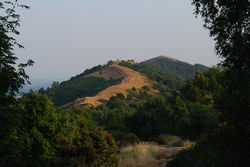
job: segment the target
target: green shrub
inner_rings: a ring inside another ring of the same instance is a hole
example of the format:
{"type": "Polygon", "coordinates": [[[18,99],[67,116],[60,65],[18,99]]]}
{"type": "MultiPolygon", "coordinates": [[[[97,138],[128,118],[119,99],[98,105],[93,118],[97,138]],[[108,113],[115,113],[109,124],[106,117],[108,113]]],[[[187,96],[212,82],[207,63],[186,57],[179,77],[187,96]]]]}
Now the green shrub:
{"type": "Polygon", "coordinates": [[[203,167],[248,167],[250,163],[250,153],[248,152],[249,144],[249,140],[245,140],[244,138],[239,138],[240,134],[234,129],[230,128],[220,128],[209,134],[204,135],[194,146],[187,150],[185,150],[177,154],[173,161],[168,163],[168,167],[177,167],[181,166],[190,167],[198,166],[203,167]]]}
{"type": "Polygon", "coordinates": [[[184,146],[184,143],[182,139],[179,139],[177,140],[171,145],[176,147],[180,147],[184,146]]]}
{"type": "Polygon", "coordinates": [[[136,88],[134,87],[131,89],[134,91],[136,91],[136,88]]]}
{"type": "Polygon", "coordinates": [[[147,91],[149,91],[151,89],[147,86],[143,86],[142,88],[147,91]]]}
{"type": "Polygon", "coordinates": [[[156,140],[157,142],[158,143],[162,145],[177,146],[175,147],[179,146],[183,146],[184,144],[183,140],[179,137],[177,136],[162,134],[161,135],[160,134],[156,140]]]}
{"type": "Polygon", "coordinates": [[[84,165],[91,166],[108,166],[110,167],[117,166],[118,162],[118,149],[116,143],[111,135],[95,124],[87,111],[81,110],[68,110],[68,111],[56,108],[50,99],[45,95],[38,94],[31,91],[30,93],[25,95],[17,104],[16,106],[12,107],[13,112],[15,111],[18,122],[16,126],[8,136],[5,136],[5,141],[0,144],[0,166],[39,166],[37,167],[58,166],[63,167],[84,165]]]}

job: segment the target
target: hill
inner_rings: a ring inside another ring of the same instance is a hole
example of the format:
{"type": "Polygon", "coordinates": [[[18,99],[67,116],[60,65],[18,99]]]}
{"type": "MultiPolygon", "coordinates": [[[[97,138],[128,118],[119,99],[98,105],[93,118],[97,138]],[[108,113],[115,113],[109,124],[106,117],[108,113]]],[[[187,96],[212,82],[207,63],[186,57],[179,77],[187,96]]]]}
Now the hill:
{"type": "MultiPolygon", "coordinates": [[[[178,89],[183,85],[184,85],[185,81],[189,79],[193,79],[197,71],[202,71],[200,72],[208,71],[209,68],[203,65],[199,64],[192,65],[188,63],[180,61],[176,59],[165,56],[160,56],[149,60],[141,62],[142,63],[131,63],[123,61],[119,64],[121,65],[132,69],[141,73],[145,75],[150,79],[159,83],[159,84],[155,86],[159,89],[160,89],[166,85],[168,90],[178,89]]],[[[161,91],[166,91],[162,89],[161,91]]]]}
{"type": "Polygon", "coordinates": [[[115,62],[114,64],[110,65],[107,69],[103,70],[102,71],[100,75],[100,71],[98,72],[93,73],[84,77],[92,77],[90,76],[101,77],[107,79],[111,77],[119,78],[123,77],[123,79],[121,83],[116,85],[111,86],[101,91],[96,95],[91,97],[85,97],[79,98],[76,100],[72,102],[65,105],[63,106],[67,108],[74,106],[74,107],[78,107],[88,105],[96,106],[100,104],[101,104],[100,100],[108,100],[113,96],[118,95],[116,94],[121,93],[126,97],[128,93],[127,90],[134,88],[139,89],[137,88],[142,88],[143,86],[147,86],[152,88],[152,82],[148,78],[133,70],[132,69],[121,66],[118,63],[120,62],[115,62]]]}
{"type": "Polygon", "coordinates": [[[49,88],[44,92],[41,93],[45,93],[50,96],[55,105],[60,106],[71,102],[77,99],[78,98],[89,96],[94,96],[99,92],[111,86],[121,83],[122,80],[124,76],[117,71],[113,70],[113,68],[110,68],[106,65],[99,65],[89,69],[85,70],[84,72],[74,77],[67,81],[65,81],[59,84],[60,83],[54,82],[51,87],[52,88],[49,88]],[[101,73],[106,70],[113,77],[107,78],[107,76],[102,76],[101,73]]]}
{"type": "Polygon", "coordinates": [[[70,80],[59,83],[54,82],[51,87],[44,92],[49,95],[57,106],[63,106],[67,108],[73,106],[78,107],[87,105],[96,106],[100,104],[99,100],[109,100],[110,97],[114,96],[119,93],[121,93],[126,97],[127,93],[127,89],[138,88],[145,86],[152,87],[152,82],[148,78],[133,70],[129,68],[125,67],[119,65],[119,61],[113,62],[111,61],[105,65],[99,65],[92,68],[86,70],[82,73],[76,76],[71,78],[70,80]]]}
{"type": "Polygon", "coordinates": [[[134,88],[138,89],[146,86],[152,90],[159,90],[160,94],[165,95],[170,95],[172,90],[179,89],[184,84],[186,80],[194,77],[196,71],[205,71],[209,68],[200,64],[192,65],[172,58],[161,56],[140,63],[136,63],[133,61],[110,61],[104,65],[99,65],[85,71],[67,81],[60,83],[53,83],[51,87],[44,92],[49,95],[57,106],[72,107],[77,107],[89,105],[94,106],[101,104],[100,100],[109,100],[109,98],[121,92],[126,97],[128,89],[134,88]]]}

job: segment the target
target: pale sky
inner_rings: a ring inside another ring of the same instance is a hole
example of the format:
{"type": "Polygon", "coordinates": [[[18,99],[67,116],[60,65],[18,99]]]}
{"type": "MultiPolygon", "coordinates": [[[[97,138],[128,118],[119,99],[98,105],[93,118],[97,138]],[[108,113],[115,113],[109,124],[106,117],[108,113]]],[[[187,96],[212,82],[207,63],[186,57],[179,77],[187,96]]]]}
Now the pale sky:
{"type": "Polygon", "coordinates": [[[25,50],[17,50],[16,52],[21,61],[32,59],[35,61],[35,65],[27,70],[28,75],[31,77],[31,81],[40,80],[52,80],[59,81],[66,80],[73,76],[82,72],[86,69],[99,64],[105,64],[108,60],[125,59],[133,59],[139,62],[158,56],[163,55],[171,57],[193,64],[198,63],[210,66],[218,63],[218,59],[214,52],[214,42],[209,36],[208,31],[203,28],[201,19],[196,19],[193,13],[193,7],[190,0],[32,0],[22,0],[20,1],[32,7],[30,10],[21,10],[21,24],[19,42],[25,46],[25,50]]]}

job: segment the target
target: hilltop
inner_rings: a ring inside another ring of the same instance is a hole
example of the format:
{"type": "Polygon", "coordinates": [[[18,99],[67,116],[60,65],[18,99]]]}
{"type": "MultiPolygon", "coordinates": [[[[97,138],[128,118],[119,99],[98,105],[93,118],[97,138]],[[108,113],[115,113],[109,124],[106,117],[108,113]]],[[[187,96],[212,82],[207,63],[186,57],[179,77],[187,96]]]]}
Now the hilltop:
{"type": "Polygon", "coordinates": [[[156,57],[149,60],[144,61],[139,64],[143,65],[147,65],[153,67],[155,67],[163,71],[167,72],[172,73],[184,79],[192,79],[194,76],[196,71],[201,71],[203,72],[208,70],[209,68],[203,65],[199,64],[194,64],[194,65],[175,59],[170,57],[164,56],[158,56],[160,57],[156,57]]]}

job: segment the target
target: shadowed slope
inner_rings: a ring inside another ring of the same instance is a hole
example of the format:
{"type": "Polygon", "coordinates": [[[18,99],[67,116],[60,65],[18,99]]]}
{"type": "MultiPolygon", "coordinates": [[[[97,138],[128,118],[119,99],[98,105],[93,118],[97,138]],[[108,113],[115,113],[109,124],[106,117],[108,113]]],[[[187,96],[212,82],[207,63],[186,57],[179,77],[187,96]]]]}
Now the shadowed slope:
{"type": "Polygon", "coordinates": [[[165,56],[159,56],[151,59],[140,63],[142,65],[144,65],[156,68],[174,75],[178,76],[183,79],[185,80],[188,79],[192,79],[197,71],[199,71],[203,72],[208,70],[209,68],[209,67],[199,64],[197,64],[193,65],[176,59],[165,56]]]}

